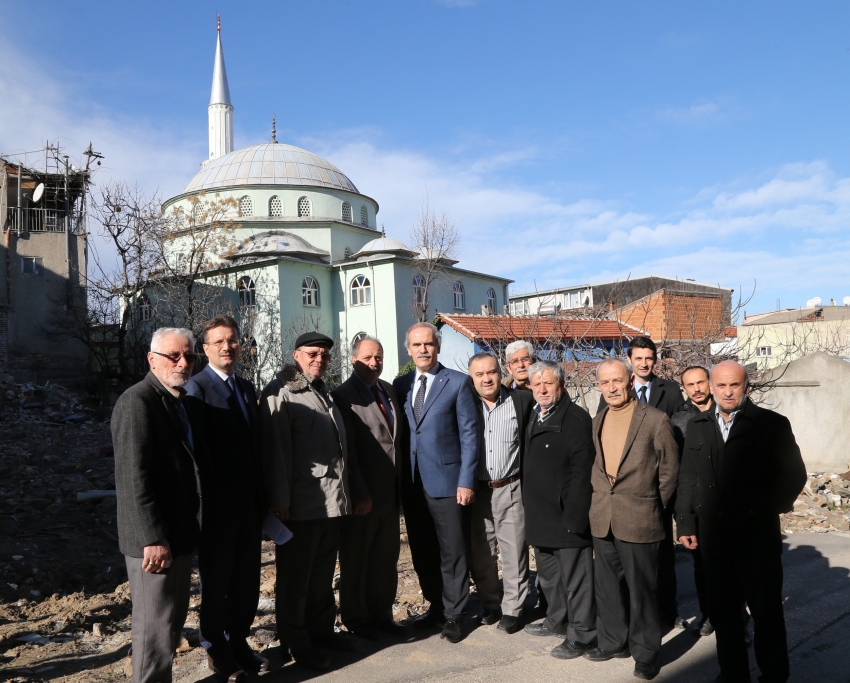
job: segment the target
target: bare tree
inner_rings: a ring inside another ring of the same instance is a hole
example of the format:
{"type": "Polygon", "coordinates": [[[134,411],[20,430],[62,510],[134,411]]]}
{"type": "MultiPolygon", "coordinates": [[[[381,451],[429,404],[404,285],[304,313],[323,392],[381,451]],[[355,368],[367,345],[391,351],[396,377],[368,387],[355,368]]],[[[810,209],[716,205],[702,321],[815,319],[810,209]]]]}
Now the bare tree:
{"type": "Polygon", "coordinates": [[[459,243],[459,232],[447,212],[442,211],[438,214],[426,196],[420,209],[418,217],[410,232],[411,247],[417,252],[417,272],[414,278],[414,291],[413,304],[416,321],[427,322],[432,292],[436,287],[448,286],[449,279],[446,275],[447,269],[454,263],[459,243]]]}

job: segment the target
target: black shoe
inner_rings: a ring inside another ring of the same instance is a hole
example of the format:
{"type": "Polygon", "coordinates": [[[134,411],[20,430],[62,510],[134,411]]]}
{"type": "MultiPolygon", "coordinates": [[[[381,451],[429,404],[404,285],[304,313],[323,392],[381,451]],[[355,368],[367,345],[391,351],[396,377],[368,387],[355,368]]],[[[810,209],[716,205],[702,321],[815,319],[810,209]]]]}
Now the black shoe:
{"type": "Polygon", "coordinates": [[[499,623],[497,628],[509,634],[516,633],[520,628],[520,618],[515,616],[503,615],[499,623]]]}
{"type": "Polygon", "coordinates": [[[407,637],[407,629],[404,625],[393,620],[387,620],[385,621],[377,622],[373,624],[374,628],[394,636],[401,637],[407,637]]]}
{"type": "Polygon", "coordinates": [[[679,630],[685,630],[688,626],[688,622],[682,617],[677,614],[673,622],[673,628],[679,630]]]}
{"type": "Polygon", "coordinates": [[[525,632],[531,635],[538,636],[542,636],[564,638],[564,634],[559,634],[552,631],[545,626],[543,622],[535,624],[529,624],[524,627],[525,632]]]}
{"type": "Polygon", "coordinates": [[[366,624],[361,624],[354,626],[348,627],[348,632],[357,637],[372,641],[378,641],[378,631],[370,625],[366,624]]]}
{"type": "Polygon", "coordinates": [[[714,628],[709,619],[705,618],[698,624],[699,628],[695,630],[695,635],[705,637],[709,636],[714,632],[714,628]]]}
{"type": "Polygon", "coordinates": [[[318,637],[311,638],[318,646],[335,651],[350,652],[355,651],[354,643],[347,637],[339,633],[333,632],[326,635],[318,637]]]}
{"type": "Polygon", "coordinates": [[[485,625],[493,625],[499,621],[501,617],[501,613],[500,609],[488,609],[484,608],[479,617],[481,623],[485,625]]]}
{"type": "Polygon", "coordinates": [[[653,680],[658,674],[658,669],[656,665],[636,662],[634,669],[634,676],[644,680],[653,680]]]}
{"type": "Polygon", "coordinates": [[[599,662],[607,661],[614,658],[628,658],[631,656],[629,648],[625,647],[621,650],[612,652],[604,650],[598,647],[586,650],[583,654],[583,656],[590,661],[599,662]]]}
{"type": "Polygon", "coordinates": [[[214,659],[210,654],[207,658],[209,668],[215,672],[220,677],[228,683],[245,683],[248,679],[247,674],[231,655],[224,655],[218,656],[214,659]]]}
{"type": "Polygon", "coordinates": [[[590,647],[589,645],[575,642],[568,639],[565,639],[562,643],[549,652],[551,656],[561,659],[574,659],[584,654],[590,647]]]}
{"type": "Polygon", "coordinates": [[[295,662],[309,669],[318,670],[327,669],[330,665],[330,661],[325,651],[321,648],[313,646],[308,646],[304,648],[292,651],[291,654],[295,662]]]}
{"type": "Polygon", "coordinates": [[[462,637],[462,632],[460,624],[457,620],[451,618],[446,620],[445,625],[442,630],[441,638],[453,643],[456,643],[460,641],[462,637]]]}
{"type": "Polygon", "coordinates": [[[442,614],[437,610],[432,608],[422,615],[416,617],[413,621],[413,625],[415,629],[427,629],[437,627],[441,627],[445,624],[445,620],[442,614]]]}
{"type": "Polygon", "coordinates": [[[271,668],[269,660],[263,657],[251,649],[244,640],[238,643],[232,643],[231,648],[235,661],[246,671],[265,673],[269,672],[271,668]]]}

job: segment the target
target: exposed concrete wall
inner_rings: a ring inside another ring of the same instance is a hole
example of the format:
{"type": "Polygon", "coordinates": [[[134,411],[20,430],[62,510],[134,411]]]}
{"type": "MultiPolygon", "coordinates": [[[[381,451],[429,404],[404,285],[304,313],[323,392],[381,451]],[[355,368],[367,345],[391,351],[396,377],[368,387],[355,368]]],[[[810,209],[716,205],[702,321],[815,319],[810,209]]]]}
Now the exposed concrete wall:
{"type": "Polygon", "coordinates": [[[763,407],[773,409],[789,418],[808,471],[844,472],[850,469],[850,421],[847,416],[850,403],[850,363],[824,353],[815,353],[775,369],[772,375],[776,384],[767,394],[762,403],[763,407]]]}

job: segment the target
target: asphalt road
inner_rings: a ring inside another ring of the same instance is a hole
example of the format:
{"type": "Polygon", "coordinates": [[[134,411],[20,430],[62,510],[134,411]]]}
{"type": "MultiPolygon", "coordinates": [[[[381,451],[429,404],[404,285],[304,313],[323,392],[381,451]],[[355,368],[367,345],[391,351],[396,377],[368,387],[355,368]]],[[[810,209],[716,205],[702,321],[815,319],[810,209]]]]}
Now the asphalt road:
{"type": "MultiPolygon", "coordinates": [[[[634,681],[632,659],[593,663],[583,659],[560,661],[547,654],[559,641],[521,633],[507,635],[492,626],[476,626],[468,620],[465,630],[468,635],[457,645],[440,640],[438,631],[421,633],[409,630],[410,640],[404,643],[384,635],[378,643],[356,640],[357,653],[334,653],[331,670],[322,674],[311,673],[294,664],[279,666],[273,648],[267,651],[277,669],[261,678],[262,683],[317,681],[324,683],[379,683],[423,681],[539,683],[550,681],[634,681]]],[[[832,533],[788,535],[783,561],[785,569],[785,604],[793,682],[850,683],[850,536],[832,533]]],[[[714,636],[699,639],[690,631],[674,631],[665,636],[660,659],[661,671],[657,682],[703,683],[713,681],[719,671],[716,665],[714,636]]],[[[680,610],[689,619],[698,615],[690,560],[684,555],[679,558],[680,610]]],[[[198,671],[180,679],[181,683],[216,680],[208,672],[198,671]]],[[[542,619],[542,614],[528,613],[529,620],[542,619]]],[[[754,681],[757,671],[751,654],[754,681]]]]}

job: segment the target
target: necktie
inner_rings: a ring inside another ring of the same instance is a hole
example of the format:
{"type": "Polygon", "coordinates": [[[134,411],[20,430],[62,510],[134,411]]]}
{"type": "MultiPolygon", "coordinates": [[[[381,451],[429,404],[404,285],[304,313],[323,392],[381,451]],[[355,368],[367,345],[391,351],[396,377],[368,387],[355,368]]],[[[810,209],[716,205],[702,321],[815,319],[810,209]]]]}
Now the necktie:
{"type": "Polygon", "coordinates": [[[647,389],[646,385],[639,387],[638,393],[639,401],[642,403],[647,404],[647,397],[646,395],[647,389]]]}
{"type": "Polygon", "coordinates": [[[377,385],[372,386],[372,392],[374,396],[375,400],[390,431],[392,434],[392,425],[390,417],[384,404],[381,399],[379,390],[377,385]]]}
{"type": "Polygon", "coordinates": [[[240,391],[238,390],[235,377],[231,375],[228,379],[227,383],[238,404],[246,423],[250,426],[250,421],[248,411],[240,391]]]}
{"type": "Polygon", "coordinates": [[[181,400],[175,400],[175,406],[179,417],[188,443],[191,449],[194,450],[193,434],[186,410],[181,400]]]}
{"type": "Polygon", "coordinates": [[[414,416],[417,422],[419,421],[424,403],[426,390],[427,379],[427,375],[421,375],[419,379],[420,385],[414,400],[413,409],[414,416]]]}

